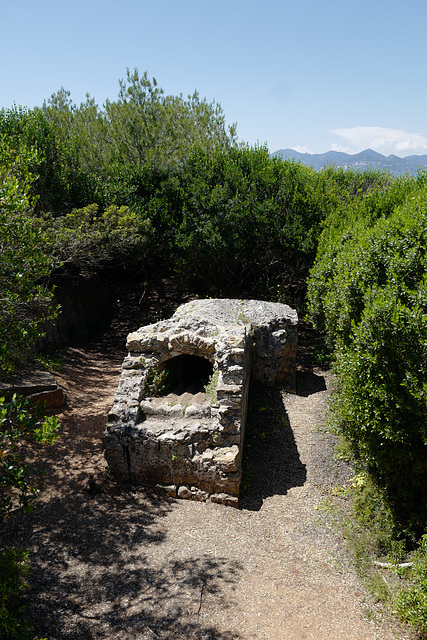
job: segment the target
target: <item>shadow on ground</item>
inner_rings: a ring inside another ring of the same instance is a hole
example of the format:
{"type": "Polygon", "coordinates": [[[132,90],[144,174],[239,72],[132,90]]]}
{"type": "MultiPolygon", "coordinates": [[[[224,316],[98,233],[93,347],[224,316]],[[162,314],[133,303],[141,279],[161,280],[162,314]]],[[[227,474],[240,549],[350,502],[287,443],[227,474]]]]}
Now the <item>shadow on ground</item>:
{"type": "Polygon", "coordinates": [[[180,640],[239,640],[239,634],[220,631],[203,623],[199,613],[204,610],[205,601],[214,598],[224,610],[234,605],[231,601],[221,601],[224,583],[236,584],[243,568],[234,560],[202,554],[183,559],[162,549],[168,535],[162,521],[174,507],[174,501],[145,491],[121,487],[120,491],[104,492],[91,498],[83,493],[38,503],[31,515],[21,518],[19,512],[2,530],[2,543],[6,546],[24,546],[34,549],[29,582],[30,588],[26,596],[27,617],[34,627],[37,637],[47,637],[52,640],[123,638],[127,640],[180,640]]]}
{"type": "MultiPolygon", "coordinates": [[[[307,397],[315,393],[326,390],[326,384],[323,376],[316,373],[313,369],[313,363],[316,359],[317,354],[321,353],[325,350],[324,339],[318,333],[318,332],[305,322],[301,320],[298,325],[298,340],[297,361],[296,384],[296,393],[298,396],[307,397]]],[[[326,359],[322,366],[329,368],[326,359]]]]}
{"type": "Polygon", "coordinates": [[[319,375],[312,371],[307,371],[298,371],[296,377],[296,393],[298,396],[307,397],[313,394],[327,390],[326,389],[326,385],[324,377],[325,376],[319,375]]]}
{"type": "MultiPolygon", "coordinates": [[[[220,630],[202,620],[209,601],[214,600],[219,610],[234,612],[235,603],[229,595],[225,601],[223,585],[227,583],[233,587],[242,578],[243,568],[237,562],[222,555],[213,557],[195,549],[190,556],[180,558],[165,520],[177,506],[173,500],[129,487],[117,487],[102,476],[103,464],[101,438],[109,405],[112,381],[118,379],[126,332],[144,323],[160,300],[150,297],[146,303],[141,295],[137,301],[141,318],[113,323],[111,330],[85,348],[68,350],[67,364],[74,374],[68,376],[71,404],[64,412],[60,441],[48,448],[41,465],[52,488],[44,493],[29,516],[18,515],[0,526],[0,543],[6,547],[27,547],[33,551],[28,591],[26,596],[28,616],[33,623],[37,637],[46,637],[50,640],[182,640],[239,640],[240,634],[220,630]],[[101,484],[101,491],[91,497],[84,488],[91,472],[101,484]]],[[[241,504],[244,509],[259,510],[265,498],[276,494],[285,495],[292,487],[301,486],[306,482],[306,468],[301,461],[280,391],[257,385],[251,387],[244,455],[244,473],[241,504]]],[[[307,366],[298,371],[297,393],[304,396],[324,389],[322,380],[307,366]]]]}
{"type": "Polygon", "coordinates": [[[265,498],[274,495],[285,495],[292,487],[301,486],[305,483],[307,475],[305,465],[301,462],[295,440],[283,402],[281,394],[279,390],[257,384],[250,386],[248,414],[243,455],[243,473],[240,504],[242,508],[250,510],[259,510],[265,498]]]}
{"type": "MultiPolygon", "coordinates": [[[[243,455],[243,474],[240,504],[243,509],[259,510],[265,498],[274,495],[286,495],[291,488],[304,485],[307,478],[306,467],[301,461],[295,440],[280,390],[258,384],[251,384],[249,392],[249,403],[243,455]]],[[[297,359],[296,386],[296,395],[306,397],[326,390],[325,377],[313,369],[313,359],[320,339],[316,331],[304,322],[300,322],[298,327],[299,337],[297,359]]]]}
{"type": "MultiPolygon", "coordinates": [[[[241,634],[217,629],[204,615],[212,599],[224,610],[233,606],[232,600],[224,601],[223,586],[237,584],[243,568],[236,562],[220,555],[216,558],[194,549],[189,557],[180,558],[167,522],[176,504],[174,500],[128,486],[118,486],[108,480],[102,453],[102,435],[124,355],[126,334],[141,324],[127,316],[112,323],[111,328],[85,346],[76,345],[65,350],[63,378],[70,399],[61,416],[60,437],[56,443],[46,448],[37,465],[45,474],[47,487],[28,516],[16,511],[13,518],[0,524],[0,547],[25,547],[33,551],[26,595],[27,617],[34,627],[36,637],[46,637],[50,640],[181,640],[239,640],[241,634]],[[89,475],[94,475],[99,491],[91,495],[88,484],[89,475]]],[[[148,313],[159,302],[149,298],[148,313]]]]}

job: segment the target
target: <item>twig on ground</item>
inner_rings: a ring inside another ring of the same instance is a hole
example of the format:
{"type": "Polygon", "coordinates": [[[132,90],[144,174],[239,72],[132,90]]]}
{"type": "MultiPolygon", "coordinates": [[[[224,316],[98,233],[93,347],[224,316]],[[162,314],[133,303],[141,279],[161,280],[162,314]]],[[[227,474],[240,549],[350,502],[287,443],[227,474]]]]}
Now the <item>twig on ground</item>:
{"type": "Polygon", "coordinates": [[[413,566],[413,562],[401,563],[381,562],[377,561],[373,561],[373,564],[381,568],[391,569],[398,568],[408,568],[413,566]]]}
{"type": "Polygon", "coordinates": [[[199,608],[198,609],[197,616],[201,615],[200,614],[201,609],[202,605],[202,600],[204,592],[205,584],[205,582],[202,583],[202,584],[200,596],[199,608]]]}

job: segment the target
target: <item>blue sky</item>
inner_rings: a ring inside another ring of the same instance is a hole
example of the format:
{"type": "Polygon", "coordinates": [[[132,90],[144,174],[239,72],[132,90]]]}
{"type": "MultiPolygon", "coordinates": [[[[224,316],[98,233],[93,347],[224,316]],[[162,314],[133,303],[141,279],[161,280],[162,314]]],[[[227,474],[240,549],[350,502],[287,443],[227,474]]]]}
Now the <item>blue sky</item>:
{"type": "Polygon", "coordinates": [[[316,153],[334,149],[352,153],[370,147],[386,155],[393,153],[400,156],[427,153],[427,0],[281,0],[150,0],[72,0],[32,0],[0,1],[0,107],[10,107],[14,103],[31,107],[38,105],[63,86],[78,104],[89,92],[101,106],[106,99],[115,100],[118,92],[118,79],[126,77],[126,68],[147,71],[167,93],[188,95],[197,89],[202,97],[221,103],[228,123],[237,122],[238,138],[252,145],[266,143],[270,151],[288,147],[316,153]]]}

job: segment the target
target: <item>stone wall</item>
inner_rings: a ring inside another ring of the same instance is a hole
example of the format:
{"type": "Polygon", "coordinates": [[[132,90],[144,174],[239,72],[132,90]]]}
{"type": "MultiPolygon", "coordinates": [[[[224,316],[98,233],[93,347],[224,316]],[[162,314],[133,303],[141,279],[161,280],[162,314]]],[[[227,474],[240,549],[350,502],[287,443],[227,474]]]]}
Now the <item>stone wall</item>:
{"type": "Polygon", "coordinates": [[[298,314],[287,305],[257,301],[221,300],[197,300],[181,306],[171,318],[142,328],[127,337],[128,355],[124,361],[119,385],[103,439],[105,454],[112,476],[118,480],[158,485],[173,496],[216,501],[237,506],[241,479],[241,463],[247,408],[249,378],[280,385],[294,392],[298,314]],[[174,380],[176,388],[154,395],[152,381],[163,375],[174,359],[181,359],[182,379],[174,380]],[[198,358],[209,362],[212,374],[208,392],[204,390],[202,381],[194,378],[198,358]]]}

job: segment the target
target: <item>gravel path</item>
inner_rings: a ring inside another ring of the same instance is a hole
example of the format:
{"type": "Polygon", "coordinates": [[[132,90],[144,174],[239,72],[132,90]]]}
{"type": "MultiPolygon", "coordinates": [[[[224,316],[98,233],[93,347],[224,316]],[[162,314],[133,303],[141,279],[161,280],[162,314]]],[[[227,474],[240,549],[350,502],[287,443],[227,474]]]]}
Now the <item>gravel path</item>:
{"type": "Polygon", "coordinates": [[[27,604],[39,636],[53,640],[90,639],[127,640],[339,640],[385,640],[411,637],[387,626],[381,618],[372,623],[363,613],[367,606],[375,610],[349,563],[341,537],[323,523],[323,512],[319,507],[332,485],[345,481],[351,471],[333,460],[333,438],[320,430],[324,416],[331,378],[328,373],[302,365],[298,374],[297,396],[261,388],[252,389],[245,458],[245,489],[240,510],[213,504],[173,500],[136,489],[118,487],[106,479],[100,440],[118,381],[123,352],[113,347],[108,352],[105,341],[88,349],[68,349],[62,378],[68,393],[68,406],[61,416],[63,427],[59,441],[50,448],[46,466],[48,486],[29,518],[15,517],[5,524],[2,534],[4,543],[30,547],[34,551],[27,604]],[[90,473],[95,475],[100,490],[86,491],[90,473]]]}

